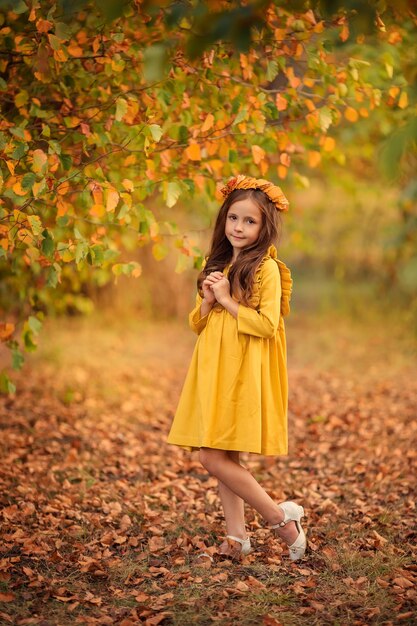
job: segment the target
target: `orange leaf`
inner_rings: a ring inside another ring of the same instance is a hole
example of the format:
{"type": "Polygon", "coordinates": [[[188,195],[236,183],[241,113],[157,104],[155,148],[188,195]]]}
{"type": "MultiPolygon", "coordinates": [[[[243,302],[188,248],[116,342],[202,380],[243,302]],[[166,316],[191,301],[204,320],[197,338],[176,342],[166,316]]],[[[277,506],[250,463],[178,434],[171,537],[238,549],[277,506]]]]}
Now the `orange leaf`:
{"type": "Polygon", "coordinates": [[[334,138],[330,137],[326,137],[323,143],[323,150],[329,152],[333,151],[335,147],[336,143],[334,138]]]}
{"type": "Polygon", "coordinates": [[[188,160],[196,161],[200,161],[201,159],[201,154],[200,145],[196,143],[193,143],[188,146],[185,151],[186,156],[188,160]]]}
{"type": "Polygon", "coordinates": [[[204,122],[201,128],[201,132],[206,132],[212,128],[214,123],[214,117],[212,113],[209,113],[206,117],[204,122]]]}
{"type": "Polygon", "coordinates": [[[345,22],[342,27],[340,34],[340,39],[344,42],[348,39],[349,35],[349,28],[347,23],[345,22]]]}
{"type": "Polygon", "coordinates": [[[288,106],[288,102],[286,98],[285,98],[280,94],[276,94],[276,104],[278,111],[282,111],[287,109],[288,106]]]}
{"type": "Polygon", "coordinates": [[[255,164],[259,164],[264,160],[265,156],[265,150],[261,148],[261,147],[257,145],[254,145],[250,148],[252,149],[252,153],[253,159],[255,164]]]}
{"type": "Polygon", "coordinates": [[[356,122],[358,119],[358,114],[356,110],[351,107],[347,107],[345,110],[344,115],[347,120],[351,122],[356,122]]]}
{"type": "Polygon", "coordinates": [[[320,152],[316,151],[308,151],[308,165],[313,168],[318,166],[320,164],[321,160],[321,156],[320,152]]]}
{"type": "Polygon", "coordinates": [[[57,189],[58,194],[63,195],[65,195],[68,191],[70,187],[70,185],[68,181],[63,181],[65,182],[61,183],[57,189]]]}
{"type": "Polygon", "coordinates": [[[6,341],[13,333],[15,329],[15,324],[11,323],[0,323],[0,340],[2,341],[6,341]]]}
{"type": "Polygon", "coordinates": [[[282,153],[280,156],[280,163],[286,166],[287,167],[289,167],[291,162],[291,158],[289,154],[285,153],[282,153]]]}
{"type": "Polygon", "coordinates": [[[22,188],[20,180],[13,185],[12,189],[15,194],[19,196],[23,196],[27,194],[29,191],[29,189],[24,190],[22,188]]]}
{"type": "Polygon", "coordinates": [[[281,179],[285,179],[287,175],[288,171],[288,170],[284,165],[280,165],[277,167],[277,171],[278,175],[281,179]]]}

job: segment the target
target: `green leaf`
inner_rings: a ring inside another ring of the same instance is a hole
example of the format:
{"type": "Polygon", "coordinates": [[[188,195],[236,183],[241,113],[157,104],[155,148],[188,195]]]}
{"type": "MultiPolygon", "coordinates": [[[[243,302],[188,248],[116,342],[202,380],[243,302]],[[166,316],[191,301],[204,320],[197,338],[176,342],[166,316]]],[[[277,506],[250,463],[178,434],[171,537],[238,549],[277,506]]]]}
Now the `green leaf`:
{"type": "Polygon", "coordinates": [[[242,107],[234,120],[232,124],[232,126],[237,124],[243,121],[247,118],[247,109],[246,107],[242,107]]]}
{"type": "Polygon", "coordinates": [[[19,142],[16,146],[14,150],[11,155],[11,159],[17,160],[21,159],[28,150],[28,144],[19,142]]]}
{"type": "Polygon", "coordinates": [[[69,217],[66,213],[65,215],[59,216],[56,221],[58,227],[62,228],[66,226],[68,226],[67,225],[69,221],[69,217]]]}
{"type": "Polygon", "coordinates": [[[71,29],[69,25],[63,22],[55,22],[55,33],[58,38],[62,41],[66,41],[71,38],[71,29]]]}
{"type": "Polygon", "coordinates": [[[179,254],[178,256],[176,265],[175,270],[176,273],[181,273],[185,271],[191,267],[191,257],[187,256],[184,254],[179,254]]]}
{"type": "Polygon", "coordinates": [[[53,253],[55,248],[54,243],[54,241],[50,234],[50,232],[46,229],[42,230],[42,234],[44,238],[42,242],[41,247],[43,254],[48,257],[51,257],[53,253]]]}
{"type": "Polygon", "coordinates": [[[84,241],[80,241],[77,243],[75,255],[75,260],[77,264],[83,259],[85,258],[88,252],[88,244],[84,241]]]}
{"type": "Polygon", "coordinates": [[[19,15],[24,13],[28,11],[29,9],[27,5],[22,1],[24,0],[14,0],[12,6],[12,11],[17,14],[19,15]]]}
{"type": "Polygon", "coordinates": [[[164,183],[163,187],[164,191],[164,195],[167,207],[170,208],[175,205],[182,191],[180,185],[176,182],[167,182],[169,183],[164,183]]]}
{"type": "Polygon", "coordinates": [[[39,236],[43,230],[43,226],[39,216],[35,215],[32,215],[27,218],[30,225],[33,233],[35,236],[39,236]]]}
{"type": "Polygon", "coordinates": [[[328,106],[323,106],[323,107],[319,109],[319,121],[320,127],[323,132],[326,132],[332,123],[332,115],[331,111],[328,106]]]}
{"type": "Polygon", "coordinates": [[[34,316],[29,316],[27,322],[30,329],[34,334],[38,334],[40,331],[42,327],[42,321],[38,318],[34,316]]]}
{"type": "Polygon", "coordinates": [[[57,286],[58,282],[60,282],[60,278],[62,270],[61,266],[57,263],[54,263],[49,269],[47,281],[47,286],[54,288],[57,286]]]}
{"type": "Polygon", "coordinates": [[[270,61],[269,61],[267,66],[266,77],[268,81],[272,81],[276,76],[278,72],[279,67],[277,62],[276,60],[272,60],[270,61]]]}
{"type": "Polygon", "coordinates": [[[0,375],[0,392],[4,394],[14,394],[16,390],[16,386],[14,384],[10,379],[6,373],[7,372],[2,372],[0,375]]]}
{"type": "Polygon", "coordinates": [[[32,172],[27,172],[23,177],[21,184],[22,188],[22,189],[27,190],[25,189],[30,189],[36,181],[36,175],[32,172]]]}
{"type": "Polygon", "coordinates": [[[165,70],[168,58],[166,48],[164,44],[158,43],[144,49],[143,60],[144,65],[143,70],[145,81],[150,82],[160,80],[164,77],[165,70]]]}
{"type": "Polygon", "coordinates": [[[24,364],[25,358],[24,356],[18,348],[19,347],[14,347],[12,350],[12,368],[16,370],[20,370],[24,364]]]}
{"type": "Polygon", "coordinates": [[[71,156],[67,154],[60,154],[59,157],[60,160],[63,168],[65,171],[69,171],[72,165],[73,161],[71,156]]]}
{"type": "Polygon", "coordinates": [[[157,124],[152,124],[148,126],[148,127],[151,132],[153,139],[158,143],[161,138],[163,133],[161,127],[157,124]]]}

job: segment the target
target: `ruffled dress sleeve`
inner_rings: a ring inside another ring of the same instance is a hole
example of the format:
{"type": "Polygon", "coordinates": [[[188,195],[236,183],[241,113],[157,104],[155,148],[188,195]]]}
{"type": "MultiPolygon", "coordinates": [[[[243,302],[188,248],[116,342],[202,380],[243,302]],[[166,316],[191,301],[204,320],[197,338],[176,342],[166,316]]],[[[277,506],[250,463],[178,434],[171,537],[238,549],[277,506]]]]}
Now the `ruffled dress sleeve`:
{"type": "Polygon", "coordinates": [[[288,315],[290,311],[290,301],[292,289],[292,281],[290,271],[284,263],[277,258],[275,246],[270,246],[268,253],[264,258],[257,271],[255,283],[254,296],[258,301],[255,309],[241,304],[238,309],[237,322],[238,332],[262,338],[270,339],[277,333],[280,321],[280,317],[288,315]]]}

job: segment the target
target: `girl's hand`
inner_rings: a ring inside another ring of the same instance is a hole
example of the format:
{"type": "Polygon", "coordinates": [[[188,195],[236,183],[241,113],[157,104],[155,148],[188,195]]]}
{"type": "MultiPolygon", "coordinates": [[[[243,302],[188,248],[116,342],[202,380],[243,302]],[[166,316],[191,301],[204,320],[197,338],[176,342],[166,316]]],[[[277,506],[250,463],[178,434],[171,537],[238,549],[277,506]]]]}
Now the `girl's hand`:
{"type": "Polygon", "coordinates": [[[204,299],[208,304],[212,305],[216,302],[216,298],[214,294],[212,289],[212,285],[219,281],[223,276],[222,272],[217,271],[209,274],[203,282],[202,284],[202,288],[204,299]]]}
{"type": "Polygon", "coordinates": [[[230,293],[230,283],[228,279],[222,274],[222,278],[218,279],[215,283],[213,283],[211,288],[214,293],[216,300],[221,304],[227,301],[231,298],[230,293]]]}

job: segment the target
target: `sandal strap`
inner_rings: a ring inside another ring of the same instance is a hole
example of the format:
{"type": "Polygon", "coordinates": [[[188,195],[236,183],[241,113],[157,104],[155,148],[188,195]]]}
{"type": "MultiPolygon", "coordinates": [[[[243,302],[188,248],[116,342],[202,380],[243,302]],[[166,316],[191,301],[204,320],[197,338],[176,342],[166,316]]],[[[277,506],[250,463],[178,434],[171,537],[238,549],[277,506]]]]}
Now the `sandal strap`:
{"type": "Polygon", "coordinates": [[[295,521],[293,520],[289,520],[285,521],[281,521],[280,523],[275,524],[271,526],[269,526],[270,529],[274,529],[285,526],[289,521],[295,521]]]}
{"type": "Polygon", "coordinates": [[[196,559],[203,558],[209,558],[212,563],[214,560],[212,556],[206,552],[201,552],[203,553],[198,554],[196,558],[196,559]]]}
{"type": "Polygon", "coordinates": [[[239,543],[243,546],[248,540],[248,538],[244,539],[239,538],[234,536],[228,535],[227,534],[226,538],[230,539],[239,543]]]}

